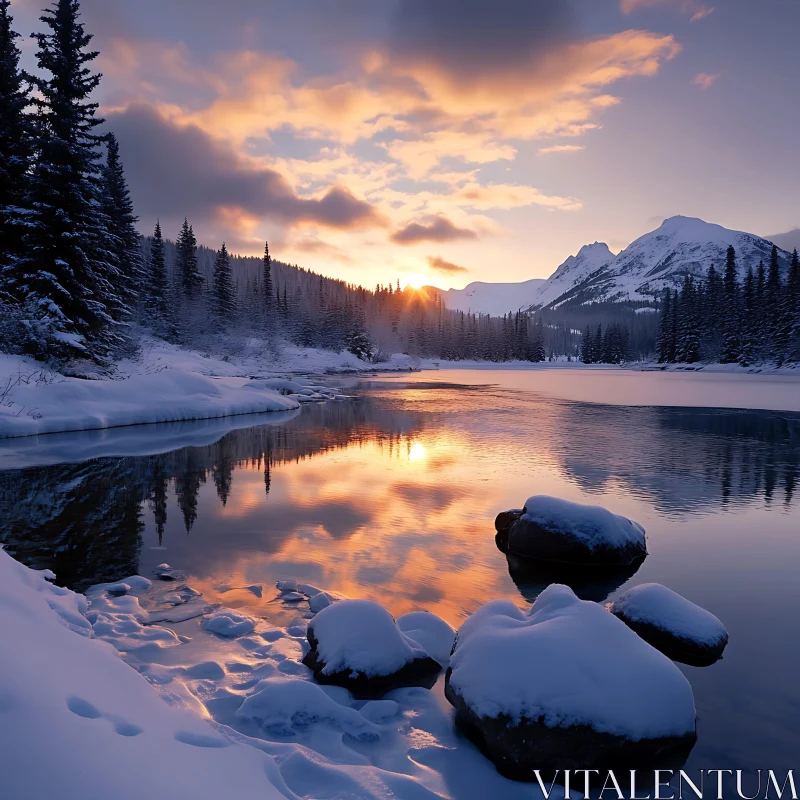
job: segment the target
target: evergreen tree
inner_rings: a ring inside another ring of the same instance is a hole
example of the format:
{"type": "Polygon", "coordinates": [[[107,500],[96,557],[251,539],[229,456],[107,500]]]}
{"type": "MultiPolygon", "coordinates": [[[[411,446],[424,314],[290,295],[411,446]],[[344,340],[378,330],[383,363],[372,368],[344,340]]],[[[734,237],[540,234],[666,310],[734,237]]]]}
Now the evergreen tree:
{"type": "Polygon", "coordinates": [[[783,361],[787,344],[784,335],[782,314],[784,297],[780,271],[777,247],[773,244],[766,282],[764,304],[766,315],[764,332],[766,339],[766,351],[769,358],[775,360],[779,365],[783,361]]]}
{"type": "Polygon", "coordinates": [[[790,263],[788,281],[788,317],[787,322],[789,333],[789,352],[792,360],[800,360],[800,260],[797,249],[795,247],[790,263]]]}
{"type": "Polygon", "coordinates": [[[109,133],[106,138],[107,157],[103,172],[103,206],[107,222],[108,248],[113,258],[113,272],[121,277],[116,298],[119,302],[111,309],[115,319],[121,321],[127,319],[138,298],[144,279],[138,233],[135,227],[137,221],[119,153],[119,146],[114,133],[109,133]]]}
{"type": "Polygon", "coordinates": [[[678,328],[676,332],[676,347],[675,360],[684,363],[694,363],[700,358],[700,314],[701,298],[691,275],[686,275],[680,296],[680,313],[678,317],[678,328]]]}
{"type": "Polygon", "coordinates": [[[198,270],[197,243],[192,227],[185,218],[182,228],[176,243],[176,261],[175,266],[176,278],[180,283],[181,291],[188,300],[197,295],[203,282],[202,277],[198,270]]]}
{"type": "Polygon", "coordinates": [[[756,276],[751,266],[747,271],[742,291],[742,340],[740,354],[740,362],[744,367],[752,364],[757,360],[759,334],[756,283],[756,276]]]}
{"type": "Polygon", "coordinates": [[[273,288],[271,264],[271,259],[269,251],[268,242],[265,242],[265,247],[263,261],[263,269],[262,290],[264,295],[265,309],[268,315],[272,308],[273,294],[273,288]]]}
{"type": "Polygon", "coordinates": [[[670,288],[665,289],[660,313],[659,328],[657,342],[657,357],[659,363],[668,363],[671,361],[670,354],[670,347],[673,335],[671,330],[672,320],[672,301],[670,288]]]}
{"type": "Polygon", "coordinates": [[[19,301],[24,299],[17,280],[16,263],[22,252],[23,238],[29,205],[29,185],[28,174],[33,153],[34,140],[32,124],[26,110],[30,101],[23,75],[19,68],[20,53],[15,40],[20,36],[10,27],[13,20],[9,12],[9,0],[0,0],[0,304],[14,296],[19,301]]]}
{"type": "Polygon", "coordinates": [[[168,315],[168,296],[169,290],[164,245],[160,223],[157,221],[151,241],[148,261],[147,298],[147,315],[158,325],[162,326],[166,323],[168,315]]]}
{"type": "Polygon", "coordinates": [[[49,76],[29,78],[37,91],[32,101],[40,112],[36,119],[37,158],[30,185],[31,212],[26,229],[24,256],[19,260],[15,286],[42,315],[54,334],[36,355],[80,352],[100,361],[119,340],[114,320],[125,302],[117,293],[120,280],[113,254],[107,250],[107,221],[101,207],[100,138],[93,130],[104,121],[96,117],[97,104],[88,100],[101,78],[87,66],[98,54],[87,49],[92,38],[79,21],[78,0],[57,0],[40,18],[50,32],[33,35],[38,44],[37,58],[40,69],[49,76]]]}
{"type": "Polygon", "coordinates": [[[542,317],[539,315],[535,325],[530,356],[530,360],[537,363],[545,361],[546,353],[544,339],[544,326],[542,317]]]}
{"type": "Polygon", "coordinates": [[[213,300],[213,312],[220,327],[228,326],[233,320],[235,309],[235,302],[233,294],[232,273],[229,256],[224,241],[214,263],[212,296],[213,300]]]}
{"type": "Polygon", "coordinates": [[[722,351],[720,359],[721,363],[734,363],[739,360],[740,352],[740,302],[735,251],[733,247],[729,245],[726,255],[726,264],[723,276],[723,289],[724,307],[722,351]]]}

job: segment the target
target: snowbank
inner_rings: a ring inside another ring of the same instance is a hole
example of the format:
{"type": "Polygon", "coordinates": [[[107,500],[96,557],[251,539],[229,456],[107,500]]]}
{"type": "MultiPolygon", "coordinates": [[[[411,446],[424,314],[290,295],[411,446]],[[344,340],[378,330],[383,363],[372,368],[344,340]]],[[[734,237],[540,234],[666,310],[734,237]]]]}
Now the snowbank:
{"type": "Polygon", "coordinates": [[[609,610],[652,645],[669,656],[678,660],[699,660],[699,665],[710,663],[719,658],[728,641],[728,633],[721,621],[711,613],[662,585],[648,582],[627,591],[610,605],[609,610]]]}
{"type": "Polygon", "coordinates": [[[503,714],[513,721],[539,720],[550,728],[586,725],[595,730],[635,740],[692,734],[695,729],[695,709],[691,686],[678,668],[595,602],[579,600],[567,586],[555,584],[544,590],[526,614],[508,601],[493,601],[480,608],[459,628],[448,683],[477,716],[495,718],[503,714]]]}
{"type": "Polygon", "coordinates": [[[134,376],[120,381],[102,380],[94,381],[71,378],[45,385],[20,385],[14,391],[10,405],[0,406],[0,438],[17,437],[54,432],[88,430],[138,424],[210,418],[270,411],[287,411],[298,407],[297,401],[270,390],[255,388],[242,379],[213,379],[194,373],[165,371],[152,375],[134,376]]]}
{"type": "Polygon", "coordinates": [[[43,575],[27,569],[0,551],[0,639],[5,643],[0,664],[0,712],[4,734],[0,757],[3,796],[17,800],[37,800],[48,797],[70,800],[111,797],[121,800],[139,800],[156,792],[175,797],[280,798],[285,796],[274,784],[283,783],[270,756],[232,741],[195,714],[172,708],[106,643],[93,638],[92,628],[85,616],[86,598],[48,584],[43,575]]]}
{"type": "MultiPolygon", "coordinates": [[[[149,620],[203,599],[178,578],[167,582],[132,576],[116,583],[92,587],[87,598],[48,584],[44,574],[28,570],[0,551],[0,639],[5,644],[0,666],[0,726],[5,734],[0,752],[1,797],[16,800],[88,800],[111,797],[121,800],[139,800],[155,793],[177,798],[258,798],[380,800],[475,800],[497,796],[509,800],[533,800],[542,796],[534,787],[505,780],[458,733],[436,694],[419,688],[397,689],[389,699],[364,703],[337,686],[318,687],[300,661],[306,621],[300,616],[283,631],[259,622],[251,635],[223,639],[206,631],[201,618],[178,623],[173,630],[151,624],[149,620]],[[175,643],[165,650],[149,638],[154,631],[169,635],[175,643]]],[[[557,787],[551,798],[564,797],[557,787]]],[[[298,591],[314,590],[300,583],[298,591]]]]}

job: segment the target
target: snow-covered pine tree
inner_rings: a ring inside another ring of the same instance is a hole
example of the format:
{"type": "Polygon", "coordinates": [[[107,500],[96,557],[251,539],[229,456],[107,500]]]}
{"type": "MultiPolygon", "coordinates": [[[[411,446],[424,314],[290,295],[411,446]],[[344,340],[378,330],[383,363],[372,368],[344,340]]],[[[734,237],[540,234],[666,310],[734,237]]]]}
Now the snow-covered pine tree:
{"type": "Polygon", "coordinates": [[[777,247],[773,245],[771,252],[766,282],[764,303],[766,315],[765,335],[767,356],[779,364],[783,363],[788,343],[784,334],[782,312],[784,304],[784,289],[781,279],[777,247]]]}
{"type": "Polygon", "coordinates": [[[213,311],[218,327],[223,328],[228,327],[233,321],[236,307],[233,292],[232,273],[229,255],[224,241],[214,261],[212,296],[213,311]]]}
{"type": "Polygon", "coordinates": [[[160,223],[157,221],[151,241],[147,267],[146,292],[147,300],[146,315],[152,322],[157,331],[162,332],[165,328],[168,320],[169,306],[169,288],[164,245],[160,223]]]}
{"type": "Polygon", "coordinates": [[[670,360],[670,345],[672,337],[671,325],[672,321],[672,295],[671,291],[668,287],[664,290],[664,294],[660,312],[659,327],[657,338],[657,357],[659,363],[668,363],[670,360]]]}
{"type": "Polygon", "coordinates": [[[720,359],[721,363],[734,363],[738,361],[740,356],[740,327],[741,323],[740,304],[740,288],[738,283],[735,250],[733,246],[729,246],[726,253],[726,264],[723,276],[723,295],[724,299],[722,349],[720,359]]]}
{"type": "Polygon", "coordinates": [[[740,352],[740,364],[747,366],[752,364],[757,360],[759,331],[758,324],[758,315],[755,274],[751,265],[747,271],[742,290],[742,334],[740,352]]]}
{"type": "Polygon", "coordinates": [[[269,251],[268,242],[265,241],[265,247],[263,259],[262,282],[262,289],[264,297],[264,305],[266,316],[269,317],[271,313],[273,304],[273,287],[271,263],[271,257],[269,251]]]}
{"type": "Polygon", "coordinates": [[[31,176],[31,211],[24,241],[25,251],[18,263],[16,289],[27,297],[51,332],[47,341],[40,342],[35,354],[41,357],[79,353],[100,361],[120,342],[115,310],[124,304],[117,294],[118,276],[115,271],[113,254],[107,250],[107,224],[101,198],[100,150],[101,138],[93,130],[104,121],[96,116],[97,104],[88,100],[102,77],[87,66],[99,54],[87,49],[92,38],[79,20],[78,0],[57,0],[40,18],[50,31],[33,35],[38,44],[37,61],[45,76],[29,76],[37,92],[31,100],[40,112],[36,118],[37,160],[31,176]]]}
{"type": "Polygon", "coordinates": [[[17,279],[16,265],[23,248],[23,238],[29,207],[29,171],[34,148],[34,134],[30,116],[27,111],[30,100],[23,74],[19,68],[20,52],[15,41],[20,36],[11,28],[13,20],[9,12],[10,0],[0,0],[0,303],[23,300],[17,279]]]}
{"type": "Polygon", "coordinates": [[[192,228],[186,217],[176,243],[176,260],[175,264],[176,280],[180,283],[181,291],[188,300],[196,297],[204,281],[198,270],[197,241],[192,228]]]}
{"type": "Polygon", "coordinates": [[[109,241],[108,248],[113,257],[114,274],[120,277],[117,289],[117,305],[110,310],[117,321],[127,321],[139,298],[144,282],[144,274],[138,233],[135,226],[137,221],[119,153],[119,145],[113,133],[109,133],[106,138],[107,158],[102,172],[103,180],[103,207],[107,221],[109,241]]]}

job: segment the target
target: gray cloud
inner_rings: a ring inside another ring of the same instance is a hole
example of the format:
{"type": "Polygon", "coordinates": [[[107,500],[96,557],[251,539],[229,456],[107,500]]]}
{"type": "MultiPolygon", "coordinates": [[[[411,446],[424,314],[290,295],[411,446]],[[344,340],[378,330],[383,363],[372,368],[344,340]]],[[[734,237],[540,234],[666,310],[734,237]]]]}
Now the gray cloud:
{"type": "Polygon", "coordinates": [[[428,256],[428,265],[433,269],[446,274],[463,273],[469,272],[470,271],[466,268],[448,261],[440,257],[428,256]]]}
{"type": "Polygon", "coordinates": [[[569,39],[573,29],[570,4],[565,0],[444,0],[399,0],[395,10],[389,47],[396,58],[427,62],[437,65],[455,78],[465,78],[488,72],[502,72],[535,60],[569,39]]]}
{"type": "Polygon", "coordinates": [[[412,222],[392,234],[390,238],[395,244],[410,245],[427,241],[443,242],[464,239],[477,239],[476,233],[468,229],[460,228],[444,216],[438,216],[427,222],[412,222]]]}
{"type": "Polygon", "coordinates": [[[341,187],[332,187],[319,199],[300,198],[281,174],[266,167],[256,166],[236,153],[230,145],[214,140],[198,127],[173,124],[148,105],[137,104],[124,111],[106,114],[108,126],[118,137],[134,203],[144,222],[157,217],[166,218],[215,219],[223,208],[258,217],[276,220],[288,225],[307,222],[338,229],[365,228],[383,224],[381,217],[370,204],[357,198],[341,187]]]}

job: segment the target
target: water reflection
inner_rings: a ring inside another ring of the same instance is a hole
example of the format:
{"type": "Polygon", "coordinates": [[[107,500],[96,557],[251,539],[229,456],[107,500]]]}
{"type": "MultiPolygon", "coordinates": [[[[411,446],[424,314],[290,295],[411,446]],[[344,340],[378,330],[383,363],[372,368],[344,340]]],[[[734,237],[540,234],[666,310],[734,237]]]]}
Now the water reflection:
{"type": "MultiPolygon", "coordinates": [[[[503,508],[519,505],[532,492],[599,494],[642,500],[666,518],[712,513],[761,501],[791,507],[800,457],[800,415],[770,412],[606,406],[562,401],[493,387],[361,382],[353,402],[310,406],[282,425],[262,425],[231,431],[215,442],[156,455],[101,459],[0,473],[2,540],[20,559],[38,568],[52,568],[65,585],[81,589],[98,580],[115,580],[133,572],[161,548],[212,587],[220,575],[260,580],[255,564],[270,555],[270,574],[281,568],[346,593],[361,594],[378,591],[400,611],[432,603],[452,618],[464,613],[463,597],[503,593],[497,554],[491,547],[494,514],[503,508]]],[[[549,583],[563,578],[508,561],[509,575],[528,602],[549,583]]],[[[602,600],[632,576],[619,574],[601,582],[579,581],[574,588],[587,598],[602,600]]]]}

